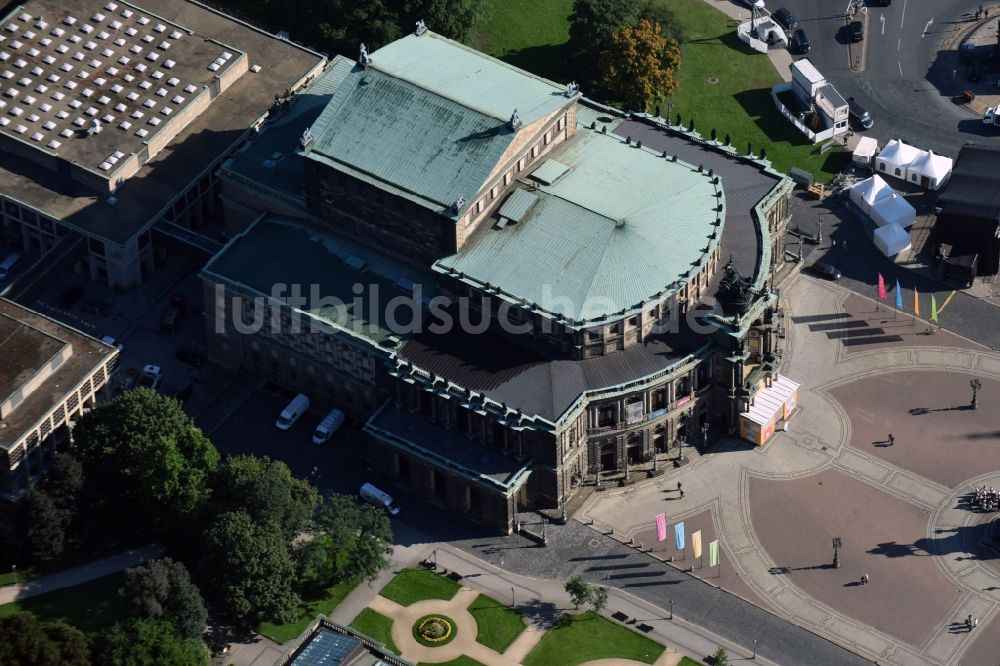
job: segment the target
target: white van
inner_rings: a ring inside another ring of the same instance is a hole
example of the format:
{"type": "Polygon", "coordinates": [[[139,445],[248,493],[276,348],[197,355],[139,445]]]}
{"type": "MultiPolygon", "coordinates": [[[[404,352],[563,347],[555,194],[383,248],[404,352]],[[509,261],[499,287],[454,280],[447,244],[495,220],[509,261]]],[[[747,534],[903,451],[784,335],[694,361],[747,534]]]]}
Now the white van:
{"type": "Polygon", "coordinates": [[[20,259],[20,255],[16,253],[12,253],[3,260],[0,264],[0,282],[6,280],[8,273],[18,261],[20,259]]]}
{"type": "Polygon", "coordinates": [[[312,438],[313,444],[317,445],[321,445],[328,441],[331,436],[342,426],[345,421],[345,416],[343,412],[338,409],[334,409],[328,414],[327,414],[317,427],[312,438]]]}
{"type": "Polygon", "coordinates": [[[275,425],[279,430],[287,430],[308,410],[310,403],[309,397],[303,394],[297,394],[291,401],[285,409],[281,413],[275,425]]]}
{"type": "Polygon", "coordinates": [[[365,483],[360,489],[359,494],[364,500],[373,505],[384,509],[392,516],[397,516],[400,510],[394,502],[393,498],[370,483],[365,483]]]}

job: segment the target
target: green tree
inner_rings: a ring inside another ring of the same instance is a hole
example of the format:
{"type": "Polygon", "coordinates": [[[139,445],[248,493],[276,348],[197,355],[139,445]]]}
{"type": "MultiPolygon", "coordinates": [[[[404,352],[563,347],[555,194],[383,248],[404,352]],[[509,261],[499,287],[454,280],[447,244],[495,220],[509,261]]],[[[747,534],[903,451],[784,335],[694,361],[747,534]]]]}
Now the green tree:
{"type": "Polygon", "coordinates": [[[600,586],[592,586],[588,601],[591,607],[595,612],[599,612],[607,607],[608,599],[608,591],[606,587],[600,586]]]}
{"type": "Polygon", "coordinates": [[[366,504],[360,504],[351,496],[334,494],[325,499],[317,511],[315,527],[327,537],[331,555],[336,560],[330,568],[336,579],[351,578],[374,580],[382,570],[388,566],[392,547],[392,527],[385,510],[366,504]]]}
{"type": "Polygon", "coordinates": [[[86,636],[74,627],[61,623],[40,622],[37,617],[30,613],[20,613],[0,618],[0,664],[7,666],[87,666],[91,665],[90,650],[86,636]]]}
{"type": "Polygon", "coordinates": [[[292,619],[299,600],[292,589],[295,569],[286,539],[278,532],[255,522],[245,511],[222,513],[212,521],[203,538],[203,553],[199,568],[200,579],[204,582],[206,591],[234,617],[256,621],[262,620],[286,622],[292,619]]]}
{"type": "Polygon", "coordinates": [[[404,34],[412,30],[417,20],[424,20],[429,29],[452,39],[461,41],[467,37],[470,30],[480,18],[483,3],[476,0],[404,0],[399,20],[400,28],[404,34]]]}
{"type": "Polygon", "coordinates": [[[278,531],[289,539],[307,527],[313,516],[320,497],[317,490],[305,480],[294,478],[285,463],[251,455],[241,455],[226,458],[218,468],[213,479],[213,503],[216,513],[222,513],[243,510],[257,522],[268,529],[278,531]]]}
{"type": "Polygon", "coordinates": [[[684,43],[683,30],[681,23],[674,12],[664,0],[646,0],[640,10],[638,18],[646,19],[652,24],[659,24],[665,37],[672,38],[679,46],[684,43]]]}
{"type": "Polygon", "coordinates": [[[728,662],[728,654],[724,647],[719,647],[713,655],[712,658],[714,666],[727,666],[728,662]]]}
{"type": "Polygon", "coordinates": [[[50,459],[45,476],[43,488],[59,509],[71,515],[76,514],[78,497],[84,486],[84,477],[82,464],[74,457],[66,453],[57,453],[50,459]]]}
{"type": "Polygon", "coordinates": [[[25,493],[17,503],[16,530],[24,550],[31,558],[48,559],[61,555],[65,546],[65,532],[68,516],[60,510],[49,496],[42,492],[32,489],[25,493]]]}
{"type": "Polygon", "coordinates": [[[621,100],[628,109],[644,111],[651,105],[671,94],[676,86],[674,75],[680,64],[680,51],[675,41],[664,36],[659,26],[642,19],[636,25],[623,27],[612,35],[606,42],[600,58],[601,81],[613,97],[621,100]]]}
{"type": "Polygon", "coordinates": [[[172,623],[165,620],[131,619],[117,624],[106,631],[97,639],[94,652],[95,663],[116,666],[147,666],[151,664],[161,664],[173,666],[207,666],[210,656],[207,649],[202,641],[182,638],[172,623]]]}
{"type": "Polygon", "coordinates": [[[564,588],[569,595],[577,610],[582,604],[586,603],[591,599],[592,591],[590,584],[580,575],[575,575],[566,582],[564,588]]]}
{"type": "Polygon", "coordinates": [[[127,614],[135,617],[154,620],[165,619],[172,621],[183,638],[198,638],[203,634],[207,619],[207,612],[199,589],[192,581],[184,564],[165,557],[126,570],[124,586],[118,592],[127,614]]]}
{"type": "Polygon", "coordinates": [[[181,409],[177,401],[145,387],[125,392],[108,402],[100,403],[78,421],[74,434],[85,475],[87,488],[106,511],[115,512],[137,525],[162,525],[171,520],[182,522],[203,503],[209,494],[208,479],[220,459],[217,450],[181,409]]]}
{"type": "Polygon", "coordinates": [[[598,83],[600,78],[597,65],[600,52],[612,35],[623,27],[635,24],[640,18],[640,4],[632,0],[574,0],[571,18],[569,47],[574,61],[575,69],[579,72],[578,79],[590,85],[598,83]]]}

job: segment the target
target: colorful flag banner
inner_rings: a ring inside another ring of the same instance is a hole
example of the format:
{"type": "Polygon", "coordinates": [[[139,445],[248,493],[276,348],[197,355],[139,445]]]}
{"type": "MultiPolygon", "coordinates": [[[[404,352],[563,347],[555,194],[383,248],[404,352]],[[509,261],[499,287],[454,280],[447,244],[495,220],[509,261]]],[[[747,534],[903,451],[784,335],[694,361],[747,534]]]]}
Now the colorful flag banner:
{"type": "Polygon", "coordinates": [[[919,295],[915,286],[914,289],[914,314],[918,317],[920,314],[919,299],[919,295]]]}
{"type": "Polygon", "coordinates": [[[685,527],[683,521],[675,525],[675,541],[677,550],[682,551],[685,549],[685,527]]]}
{"type": "Polygon", "coordinates": [[[667,531],[666,524],[666,519],[665,514],[662,513],[656,516],[656,520],[657,540],[661,542],[666,540],[667,531]]]}
{"type": "Polygon", "coordinates": [[[719,565],[719,543],[717,539],[709,543],[709,566],[712,567],[719,565]]]}
{"type": "Polygon", "coordinates": [[[902,298],[902,294],[899,282],[897,279],[896,284],[896,310],[902,310],[903,306],[902,298]]]}
{"type": "Polygon", "coordinates": [[[939,322],[938,313],[935,296],[932,293],[931,298],[931,308],[930,321],[939,322]]]}
{"type": "Polygon", "coordinates": [[[880,272],[878,275],[878,295],[879,299],[883,300],[887,300],[887,291],[885,282],[884,278],[880,272]]]}
{"type": "Polygon", "coordinates": [[[702,532],[699,530],[692,534],[692,544],[693,554],[695,558],[700,558],[702,555],[702,532]]]}

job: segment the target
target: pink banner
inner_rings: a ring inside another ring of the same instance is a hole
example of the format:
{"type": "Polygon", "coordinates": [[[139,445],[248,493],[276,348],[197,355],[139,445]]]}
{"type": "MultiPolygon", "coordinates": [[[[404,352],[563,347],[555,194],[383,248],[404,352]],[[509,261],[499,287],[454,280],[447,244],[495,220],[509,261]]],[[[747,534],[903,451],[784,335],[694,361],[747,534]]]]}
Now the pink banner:
{"type": "Polygon", "coordinates": [[[662,513],[656,516],[657,539],[662,542],[666,540],[667,530],[666,519],[665,514],[662,513]]]}

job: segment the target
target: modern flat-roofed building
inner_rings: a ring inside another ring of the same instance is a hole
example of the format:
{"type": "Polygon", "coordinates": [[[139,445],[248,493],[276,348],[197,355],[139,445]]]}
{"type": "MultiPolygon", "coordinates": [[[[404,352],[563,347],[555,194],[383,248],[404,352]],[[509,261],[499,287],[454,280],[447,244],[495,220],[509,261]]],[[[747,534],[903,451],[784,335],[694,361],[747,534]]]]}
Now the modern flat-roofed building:
{"type": "Polygon", "coordinates": [[[275,662],[273,666],[413,666],[412,662],[406,661],[389,651],[386,647],[349,627],[338,624],[323,616],[318,616],[292,643],[290,648],[275,662]]]}
{"type": "Polygon", "coordinates": [[[43,471],[45,460],[61,441],[68,441],[68,428],[73,420],[94,403],[98,394],[107,383],[119,355],[116,348],[5,299],[0,299],[0,495],[8,499],[16,498],[43,471]]]}
{"type": "Polygon", "coordinates": [[[217,213],[216,167],[246,140],[278,98],[287,96],[322,72],[326,58],[263,32],[191,0],[159,0],[151,6],[121,1],[28,0],[0,18],[0,187],[2,240],[13,246],[44,253],[61,244],[82,244],[85,275],[121,288],[138,283],[155,266],[154,229],[175,235],[179,227],[197,230],[217,213]]]}
{"type": "Polygon", "coordinates": [[[254,143],[224,164],[220,178],[227,222],[237,234],[202,275],[215,315],[209,323],[210,345],[216,357],[337,405],[336,382],[371,390],[362,409],[351,412],[371,439],[364,455],[374,468],[403,486],[501,531],[511,531],[520,508],[564,509],[580,485],[629,478],[630,471],[659,464],[715,427],[763,443],[792,409],[776,387],[781,351],[772,276],[782,268],[791,182],[764,163],[651,118],[634,118],[584,99],[577,88],[548,81],[423,30],[353,60],[337,56],[327,71],[268,123],[254,143]],[[412,308],[406,322],[393,321],[391,300],[408,295],[412,308]],[[300,318],[324,325],[303,335],[287,328],[300,318]],[[257,308],[247,298],[256,295],[269,307],[257,308]],[[340,361],[361,356],[371,365],[340,361]]]}

